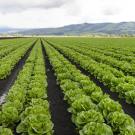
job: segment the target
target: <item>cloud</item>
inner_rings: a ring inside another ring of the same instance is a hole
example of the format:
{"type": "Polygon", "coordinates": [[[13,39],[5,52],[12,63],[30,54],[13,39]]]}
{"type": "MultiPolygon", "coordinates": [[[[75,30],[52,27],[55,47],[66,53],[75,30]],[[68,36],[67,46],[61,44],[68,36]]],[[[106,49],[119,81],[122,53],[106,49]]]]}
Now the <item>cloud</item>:
{"type": "Polygon", "coordinates": [[[36,28],[41,27],[57,27],[70,24],[83,23],[85,22],[90,23],[113,22],[130,21],[135,21],[135,15],[134,17],[135,10],[134,6],[135,4],[135,0],[0,0],[0,26],[19,27],[29,28],[30,27],[36,28]]]}
{"type": "Polygon", "coordinates": [[[32,9],[38,8],[39,9],[48,9],[59,8],[72,1],[70,0],[1,0],[0,3],[0,10],[2,13],[6,13],[15,12],[27,10],[32,9]]]}

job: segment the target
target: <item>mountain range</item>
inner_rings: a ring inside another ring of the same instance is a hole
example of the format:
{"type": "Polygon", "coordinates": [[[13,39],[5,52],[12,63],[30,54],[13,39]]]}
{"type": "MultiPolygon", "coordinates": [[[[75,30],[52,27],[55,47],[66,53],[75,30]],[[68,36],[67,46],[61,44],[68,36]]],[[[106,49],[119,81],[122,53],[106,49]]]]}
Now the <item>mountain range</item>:
{"type": "Polygon", "coordinates": [[[0,34],[14,33],[19,32],[26,30],[27,29],[17,28],[12,28],[4,26],[1,26],[0,29],[0,34]]]}
{"type": "Polygon", "coordinates": [[[121,22],[119,23],[89,23],[77,24],[69,25],[61,27],[53,28],[45,28],[27,29],[19,29],[7,28],[9,29],[4,28],[0,28],[0,33],[18,33],[24,35],[77,35],[100,34],[113,34],[117,35],[122,34],[135,34],[135,22],[121,22]]]}

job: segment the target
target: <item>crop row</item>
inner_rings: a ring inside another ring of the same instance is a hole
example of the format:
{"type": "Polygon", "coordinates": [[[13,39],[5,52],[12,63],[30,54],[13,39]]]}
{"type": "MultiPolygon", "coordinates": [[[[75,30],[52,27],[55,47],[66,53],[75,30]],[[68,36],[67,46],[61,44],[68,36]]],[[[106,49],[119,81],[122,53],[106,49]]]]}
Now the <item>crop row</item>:
{"type": "Polygon", "coordinates": [[[28,134],[40,134],[51,135],[52,131],[53,125],[50,119],[51,117],[49,111],[49,105],[46,99],[47,95],[46,96],[47,81],[46,83],[45,69],[41,45],[39,41],[38,41],[32,50],[23,68],[20,72],[14,84],[10,89],[6,98],[6,102],[2,105],[1,110],[1,114],[0,125],[1,123],[0,131],[2,135],[12,135],[15,128],[17,133],[28,134]],[[17,124],[17,129],[16,127],[17,124]]]}
{"type": "Polygon", "coordinates": [[[101,64],[104,64],[108,66],[105,66],[109,69],[111,66],[112,68],[113,66],[112,71],[114,67],[115,68],[118,70],[116,71],[126,76],[125,74],[129,74],[128,77],[130,76],[131,73],[133,76],[134,71],[133,69],[135,66],[133,65],[132,71],[131,68],[130,64],[125,61],[119,61],[109,56],[108,57],[104,55],[100,54],[102,53],[97,53],[92,51],[85,48],[85,50],[82,46],[81,48],[76,46],[67,46],[63,45],[66,47],[74,50],[82,54],[87,56],[101,64]]]}
{"type": "Polygon", "coordinates": [[[36,58],[35,63],[33,68],[33,72],[31,78],[31,80],[27,89],[26,99],[25,106],[27,106],[23,112],[21,114],[21,121],[17,128],[17,133],[37,134],[46,135],[52,135],[53,131],[53,125],[51,121],[51,116],[49,110],[49,104],[47,100],[46,101],[47,95],[47,79],[45,71],[45,66],[43,57],[42,50],[40,42],[36,45],[40,46],[37,49],[36,53],[36,58]]]}
{"type": "MultiPolygon", "coordinates": [[[[93,49],[94,47],[84,45],[80,45],[81,44],[79,43],[78,43],[79,45],[75,45],[77,44],[77,43],[73,43],[69,44],[68,41],[65,45],[65,42],[60,42],[59,40],[58,44],[56,41],[57,44],[68,47],[72,49],[76,49],[75,50],[80,52],[90,57],[98,62],[106,64],[118,69],[119,70],[123,71],[126,75],[133,75],[134,77],[135,73],[135,61],[133,61],[134,56],[130,57],[130,59],[128,59],[129,57],[127,59],[126,55],[122,60],[122,56],[119,56],[120,59],[116,59],[115,57],[108,56],[103,53],[106,50],[100,51],[102,50],[98,50],[98,47],[95,47],[95,49],[93,49]],[[130,62],[126,61],[129,60],[130,60],[130,62]]],[[[111,54],[110,51],[106,51],[106,53],[111,54]]],[[[117,53],[116,55],[121,55],[117,53]]],[[[54,43],[55,45],[55,41],[53,41],[54,43]]]]}
{"type": "MultiPolygon", "coordinates": [[[[127,47],[129,48],[125,47],[127,48],[119,47],[115,47],[111,46],[113,47],[107,47],[109,48],[103,47],[93,47],[96,49],[97,48],[98,50],[98,48],[103,51],[106,50],[104,51],[112,52],[114,54],[118,54],[128,56],[135,56],[135,52],[134,48],[131,48],[127,47]]],[[[85,45],[85,47],[86,47],[86,46],[85,45]]],[[[90,47],[90,46],[89,45],[89,47],[90,47]]]]}
{"type": "MultiPolygon", "coordinates": [[[[111,66],[123,71],[124,73],[125,71],[125,74],[129,75],[133,75],[134,77],[135,72],[134,74],[135,61],[135,57],[134,59],[135,54],[133,55],[126,56],[124,53],[124,52],[118,53],[112,52],[105,48],[104,50],[98,49],[97,47],[93,48],[94,47],[80,46],[80,45],[77,47],[81,47],[83,49],[88,51],[87,53],[89,56],[91,52],[92,53],[97,56],[96,60],[100,62],[102,62],[106,64],[111,65],[111,66]]],[[[125,52],[127,53],[130,54],[130,50],[129,52],[125,52]]]]}
{"type": "Polygon", "coordinates": [[[83,68],[88,71],[96,77],[99,81],[104,83],[104,85],[111,89],[114,92],[118,92],[120,98],[125,98],[128,104],[129,103],[135,103],[135,81],[134,77],[130,76],[124,76],[124,74],[123,73],[119,71],[114,68],[108,66],[104,64],[100,63],[97,62],[92,59],[89,59],[91,58],[87,56],[77,52],[72,49],[67,48],[63,46],[57,45],[52,45],[54,46],[60,51],[63,53],[72,60],[78,64],[83,68]]]}
{"type": "Polygon", "coordinates": [[[14,43],[13,41],[8,44],[10,45],[6,45],[0,46],[0,59],[1,59],[6,56],[20,47],[31,42],[32,44],[32,40],[25,40],[27,41],[18,42],[14,43]]]}
{"type": "Polygon", "coordinates": [[[17,77],[17,78],[14,84],[10,89],[6,98],[6,100],[4,104],[2,105],[1,110],[1,120],[0,124],[3,126],[3,128],[2,133],[7,132],[7,135],[9,134],[10,135],[8,132],[8,128],[7,131],[4,127],[10,127],[12,129],[13,129],[15,125],[14,125],[19,119],[19,115],[23,109],[23,107],[25,100],[26,93],[26,89],[28,86],[29,81],[30,83],[30,79],[34,65],[35,55],[36,50],[36,46],[34,46],[30,55],[25,64],[25,65],[22,70],[17,77]]]}
{"type": "MultiPolygon", "coordinates": [[[[85,39],[83,42],[80,39],[79,41],[76,39],[68,40],[70,39],[61,39],[63,38],[59,39],[53,38],[47,40],[51,40],[54,44],[55,42],[62,45],[69,45],[87,49],[88,50],[86,51],[91,50],[95,52],[98,52],[107,56],[111,56],[119,60],[122,60],[127,61],[133,63],[135,63],[135,57],[134,59],[135,53],[134,53],[135,51],[133,47],[131,48],[127,47],[125,48],[121,46],[117,45],[118,46],[112,46],[114,45],[107,46],[106,43],[108,42],[105,42],[104,43],[105,45],[104,46],[100,44],[102,44],[102,43],[101,41],[98,45],[94,46],[94,44],[93,46],[94,42],[89,42],[89,41],[85,39]]],[[[111,42],[109,41],[108,41],[109,44],[111,42]]],[[[124,47],[124,44],[123,45],[124,47]]]]}
{"type": "Polygon", "coordinates": [[[74,49],[79,52],[90,57],[91,58],[97,61],[98,62],[103,63],[109,65],[110,65],[110,66],[122,71],[127,75],[133,75],[134,77],[135,73],[135,63],[128,62],[126,58],[126,60],[118,60],[110,56],[107,56],[102,53],[96,52],[93,51],[89,49],[89,51],[86,47],[85,50],[83,47],[71,46],[67,46],[70,47],[72,49],[74,49]]]}
{"type": "Polygon", "coordinates": [[[56,77],[59,84],[64,94],[64,99],[69,103],[70,107],[68,110],[72,115],[72,120],[75,124],[76,125],[80,135],[91,135],[96,134],[105,135],[111,135],[116,133],[120,135],[126,135],[126,134],[130,135],[135,134],[135,126],[134,121],[129,115],[125,114],[120,104],[109,97],[109,95],[104,95],[101,89],[94,84],[89,78],[81,73],[81,71],[77,70],[75,66],[73,65],[66,59],[56,50],[53,47],[46,43],[44,43],[45,45],[46,50],[47,54],[55,72],[56,77]]]}
{"type": "Polygon", "coordinates": [[[34,42],[30,42],[26,44],[21,45],[21,47],[16,47],[18,48],[8,54],[4,57],[1,59],[0,60],[0,79],[4,79],[9,75],[10,75],[12,70],[19,61],[26,53],[31,46],[32,46],[35,41],[34,42]]]}

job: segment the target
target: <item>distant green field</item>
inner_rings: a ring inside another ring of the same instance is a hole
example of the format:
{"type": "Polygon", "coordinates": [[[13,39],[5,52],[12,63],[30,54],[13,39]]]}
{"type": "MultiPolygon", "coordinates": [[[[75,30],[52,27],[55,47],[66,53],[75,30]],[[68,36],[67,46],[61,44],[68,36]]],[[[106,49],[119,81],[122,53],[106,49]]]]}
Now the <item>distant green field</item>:
{"type": "Polygon", "coordinates": [[[66,42],[73,44],[74,43],[78,44],[77,43],[84,45],[94,45],[103,46],[107,46],[114,47],[112,46],[119,47],[134,47],[135,45],[135,38],[96,38],[80,37],[75,37],[77,38],[73,37],[65,37],[61,38],[60,37],[56,38],[47,38],[50,40],[60,42],[58,41],[63,42],[67,43],[66,42]]]}

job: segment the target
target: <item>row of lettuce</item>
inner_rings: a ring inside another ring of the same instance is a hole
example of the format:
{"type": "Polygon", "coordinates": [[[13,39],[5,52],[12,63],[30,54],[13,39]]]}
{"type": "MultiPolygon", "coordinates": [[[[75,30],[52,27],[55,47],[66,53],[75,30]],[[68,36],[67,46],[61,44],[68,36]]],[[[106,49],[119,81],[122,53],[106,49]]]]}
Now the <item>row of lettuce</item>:
{"type": "MultiPolygon", "coordinates": [[[[129,48],[126,47],[125,49],[122,45],[122,47],[117,47],[117,48],[112,46],[112,47],[107,48],[105,47],[96,47],[98,46],[94,47],[96,46],[92,47],[92,50],[96,50],[100,52],[104,51],[102,52],[105,53],[107,55],[113,56],[113,57],[121,59],[122,58],[123,60],[124,56],[127,56],[127,59],[129,56],[129,59],[131,55],[131,57],[134,56],[135,56],[135,49],[133,48],[127,47],[129,48]],[[107,53],[107,51],[109,52],[111,53],[107,53]]],[[[87,47],[90,48],[90,46],[87,47]]]]}
{"type": "MultiPolygon", "coordinates": [[[[56,48],[70,59],[81,66],[84,69],[88,71],[92,74],[101,82],[103,82],[103,84],[109,88],[110,88],[111,91],[119,93],[119,97],[121,98],[125,98],[127,103],[135,103],[135,80],[133,76],[125,76],[124,73],[108,65],[101,63],[98,62],[94,60],[88,56],[81,53],[75,50],[65,46],[59,45],[57,43],[52,45],[56,48]]],[[[86,50],[85,51],[86,53],[86,50]]]]}
{"type": "Polygon", "coordinates": [[[29,39],[28,39],[24,40],[24,41],[20,43],[18,42],[12,45],[12,41],[10,44],[11,45],[4,45],[2,46],[6,46],[6,47],[0,50],[0,79],[4,79],[8,77],[11,73],[11,72],[19,61],[21,60],[19,59],[23,59],[22,58],[26,53],[31,46],[35,43],[35,40],[29,39]]]}
{"type": "Polygon", "coordinates": [[[95,52],[97,52],[101,54],[104,54],[106,56],[110,56],[115,58],[115,59],[123,61],[123,60],[131,63],[135,63],[135,56],[134,52],[131,51],[134,49],[132,49],[127,50],[126,48],[126,50],[122,48],[107,48],[109,49],[105,48],[92,47],[88,46],[83,46],[83,47],[91,50],[95,52]]]}
{"type": "MultiPolygon", "coordinates": [[[[33,41],[33,39],[27,39],[22,41],[18,40],[12,40],[9,42],[8,40],[8,43],[3,43],[1,46],[0,44],[0,59],[1,59],[6,56],[20,47],[25,44],[27,44],[33,41]]],[[[1,44],[1,41],[0,43],[1,44]]]]}
{"type": "Polygon", "coordinates": [[[92,50],[87,48],[84,46],[80,47],[82,46],[69,46],[68,44],[68,47],[72,47],[70,48],[75,49],[79,52],[83,54],[88,56],[98,62],[101,63],[108,65],[122,71],[125,75],[133,75],[134,77],[135,73],[135,61],[133,61],[134,55],[132,59],[130,56],[131,61],[130,59],[130,62],[126,61],[128,60],[126,59],[130,57],[126,56],[125,57],[124,56],[125,60],[122,60],[122,56],[120,56],[120,60],[117,59],[111,56],[106,56],[105,54],[95,51],[92,50]]]}
{"type": "Polygon", "coordinates": [[[90,56],[90,57],[99,62],[101,62],[116,68],[119,70],[121,70],[127,75],[135,75],[135,70],[134,72],[135,66],[135,60],[134,56],[135,56],[134,52],[131,52],[135,49],[133,48],[127,49],[119,48],[115,48],[113,49],[109,47],[110,48],[102,47],[101,49],[100,45],[98,46],[86,45],[84,43],[84,45],[78,42],[73,42],[65,41],[65,42],[62,40],[50,39],[55,43],[57,43],[65,46],[65,45],[69,47],[76,47],[76,49],[80,49],[81,48],[83,53],[86,55],[90,56]]]}
{"type": "MultiPolygon", "coordinates": [[[[6,51],[7,48],[8,50],[8,47],[12,47],[12,46],[20,44],[25,42],[26,40],[20,40],[22,41],[15,39],[17,40],[11,39],[13,40],[9,39],[11,40],[0,40],[0,52],[1,50],[6,51]]],[[[27,39],[27,42],[29,40],[31,39],[27,39]]]]}
{"type": "Polygon", "coordinates": [[[49,37],[45,39],[60,43],[64,43],[66,45],[75,45],[79,46],[78,45],[82,47],[83,46],[84,46],[90,49],[100,50],[105,51],[105,50],[112,53],[113,52],[117,54],[122,54],[126,56],[135,56],[135,50],[134,45],[135,39],[133,38],[97,38],[81,37],[65,37],[67,38],[63,37],[59,38],[55,37],[49,37]]]}
{"type": "Polygon", "coordinates": [[[68,110],[72,115],[72,120],[75,124],[80,135],[91,135],[95,134],[106,135],[111,135],[115,134],[122,135],[131,135],[135,134],[135,125],[134,121],[129,115],[125,114],[123,110],[121,105],[117,102],[113,100],[108,96],[110,95],[103,94],[102,90],[98,87],[90,80],[88,76],[83,75],[79,69],[78,71],[74,65],[73,65],[65,58],[52,46],[51,46],[45,42],[44,42],[47,54],[49,57],[50,62],[52,65],[56,75],[58,83],[60,86],[65,96],[64,95],[64,100],[66,100],[70,106],[68,110]]]}
{"type": "MultiPolygon", "coordinates": [[[[118,43],[117,46],[109,45],[111,46],[106,46],[105,44],[107,44],[107,42],[105,42],[104,41],[104,46],[100,44],[103,44],[100,42],[102,42],[101,40],[103,39],[97,39],[95,40],[99,40],[99,44],[95,46],[96,45],[93,45],[95,41],[91,43],[88,42],[88,40],[84,40],[83,43],[81,40],[77,41],[78,40],[73,41],[68,39],[69,40],[65,40],[64,38],[64,41],[57,39],[58,40],[54,39],[50,39],[53,41],[59,42],[59,44],[64,43],[66,45],[73,45],[83,47],[88,49],[89,50],[93,50],[93,51],[101,53],[106,55],[107,56],[111,56],[119,60],[125,60],[129,62],[134,63],[135,57],[134,59],[135,54],[135,50],[133,46],[132,48],[128,46],[124,47],[124,43],[125,45],[124,41],[123,43],[120,47],[118,43]]],[[[108,41],[109,44],[110,42],[108,41]]],[[[130,41],[129,44],[130,46],[130,41]]]]}
{"type": "Polygon", "coordinates": [[[1,124],[0,130],[0,134],[3,135],[13,135],[14,131],[18,133],[18,134],[33,135],[52,135],[53,131],[53,124],[51,121],[51,116],[49,110],[49,104],[47,100],[47,83],[45,69],[45,65],[42,52],[42,48],[40,42],[41,41],[38,41],[33,48],[23,68],[20,72],[14,84],[10,89],[6,98],[6,99],[5,103],[1,106],[0,117],[0,126],[1,124]]]}
{"type": "Polygon", "coordinates": [[[119,51],[119,48],[115,48],[115,50],[109,48],[109,49],[105,47],[102,48],[99,46],[94,47],[89,45],[84,45],[78,42],[70,42],[73,40],[69,41],[66,41],[53,39],[51,41],[55,42],[53,43],[58,43],[58,44],[70,47],[72,47],[80,52],[79,48],[80,50],[81,48],[81,52],[84,54],[89,56],[93,59],[99,62],[104,63],[118,69],[118,70],[122,70],[125,74],[129,75],[133,75],[134,77],[135,73],[135,57],[134,59],[135,54],[132,52],[133,48],[130,48],[127,52],[127,48],[126,50],[126,54],[123,52],[125,52],[122,48],[122,51],[119,51]],[[111,51],[112,50],[114,51],[111,51]]]}

